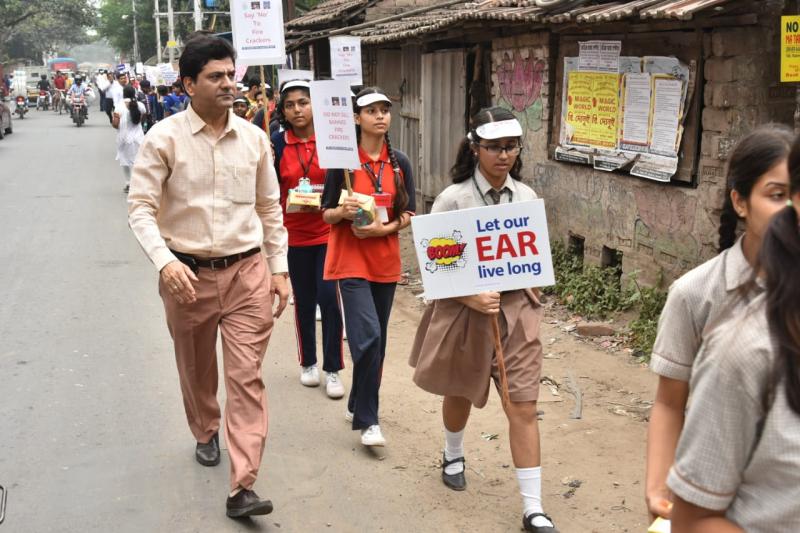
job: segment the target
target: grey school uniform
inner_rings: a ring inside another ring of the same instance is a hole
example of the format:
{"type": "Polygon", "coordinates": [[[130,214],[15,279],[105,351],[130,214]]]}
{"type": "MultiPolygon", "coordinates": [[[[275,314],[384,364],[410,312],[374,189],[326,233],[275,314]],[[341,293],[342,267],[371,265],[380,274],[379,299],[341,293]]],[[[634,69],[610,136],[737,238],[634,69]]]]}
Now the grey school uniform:
{"type": "MultiPolygon", "coordinates": [[[[418,328],[409,361],[415,369],[413,380],[419,387],[433,394],[464,397],[480,408],[486,404],[492,379],[498,386],[499,372],[495,356],[490,316],[468,308],[454,299],[435,300],[427,307],[418,328]]],[[[499,320],[511,402],[537,401],[542,362],[542,349],[539,333],[543,310],[534,291],[527,289],[504,292],[501,296],[501,311],[499,320]]],[[[451,185],[438,196],[432,209],[433,213],[477,207],[494,203],[492,187],[476,168],[474,179],[451,185]]],[[[537,199],[536,193],[530,188],[508,176],[497,203],[519,202],[537,199]]]]}
{"type": "Polygon", "coordinates": [[[667,300],[659,320],[657,337],[653,348],[650,367],[652,371],[661,376],[687,382],[690,378],[693,364],[702,344],[704,331],[708,325],[713,325],[723,319],[725,314],[734,314],[763,289],[758,285],[753,286],[751,291],[744,291],[751,280],[753,271],[743,253],[741,236],[732,247],[680,277],[670,288],[667,300]]]}
{"type": "Polygon", "coordinates": [[[800,416],[789,408],[784,382],[779,382],[771,392],[770,385],[777,357],[770,340],[763,293],[733,318],[710,333],[696,364],[691,380],[693,399],[677,449],[676,460],[667,480],[668,487],[683,500],[704,508],[726,512],[726,516],[749,533],[800,532],[800,416]],[[773,391],[774,402],[768,399],[773,391]]]}

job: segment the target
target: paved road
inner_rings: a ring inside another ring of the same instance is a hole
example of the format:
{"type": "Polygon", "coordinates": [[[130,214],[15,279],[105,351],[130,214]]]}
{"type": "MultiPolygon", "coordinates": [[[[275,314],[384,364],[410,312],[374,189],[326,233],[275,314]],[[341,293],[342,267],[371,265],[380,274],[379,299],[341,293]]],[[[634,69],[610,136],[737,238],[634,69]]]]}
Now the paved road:
{"type": "Polygon", "coordinates": [[[298,383],[292,323],[287,315],[278,323],[264,365],[270,399],[270,434],[257,492],[272,499],[277,510],[269,517],[238,523],[223,516],[228,476],[227,453],[218,468],[204,468],[193,461],[194,444],[183,414],[171,346],[156,289],[156,274],[127,227],[122,174],[114,159],[115,133],[93,105],[89,122],[79,130],[65,117],[33,110],[24,121],[15,120],[14,134],[0,142],[0,288],[0,483],[9,489],[7,516],[0,532],[95,531],[398,531],[439,529],[414,512],[423,495],[398,488],[400,472],[365,452],[343,422],[344,403],[328,401],[321,389],[303,389],[298,383]]]}

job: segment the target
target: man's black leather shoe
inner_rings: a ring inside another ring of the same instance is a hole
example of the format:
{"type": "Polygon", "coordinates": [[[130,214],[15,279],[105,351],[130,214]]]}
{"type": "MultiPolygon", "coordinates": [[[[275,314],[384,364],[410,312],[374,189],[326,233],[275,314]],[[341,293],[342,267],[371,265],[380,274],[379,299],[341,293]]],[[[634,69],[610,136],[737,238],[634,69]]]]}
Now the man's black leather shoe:
{"type": "Polygon", "coordinates": [[[206,466],[215,466],[220,463],[220,459],[219,436],[216,432],[209,442],[205,444],[198,442],[196,448],[196,459],[199,464],[206,466]]]}
{"type": "Polygon", "coordinates": [[[259,515],[266,515],[272,513],[273,507],[271,500],[261,500],[255,492],[247,489],[243,489],[233,497],[227,497],[226,508],[227,517],[236,518],[259,515]]]}
{"type": "Polygon", "coordinates": [[[457,491],[464,491],[466,487],[465,470],[465,460],[463,456],[449,461],[443,456],[442,461],[442,479],[445,485],[451,489],[457,491]],[[462,471],[456,474],[447,474],[445,468],[448,466],[460,462],[462,465],[462,471]]]}

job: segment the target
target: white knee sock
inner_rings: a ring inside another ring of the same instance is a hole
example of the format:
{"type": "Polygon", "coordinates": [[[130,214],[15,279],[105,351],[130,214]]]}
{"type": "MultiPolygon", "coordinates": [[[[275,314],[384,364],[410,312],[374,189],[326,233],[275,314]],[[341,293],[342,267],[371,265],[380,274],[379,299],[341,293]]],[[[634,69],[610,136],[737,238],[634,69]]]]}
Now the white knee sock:
{"type": "MultiPolygon", "coordinates": [[[[445,447],[444,451],[445,459],[449,461],[464,456],[463,446],[464,430],[457,432],[451,432],[445,428],[445,447]]],[[[445,467],[445,473],[449,475],[454,475],[463,471],[463,463],[459,462],[445,467]]]]}
{"type": "MultiPolygon", "coordinates": [[[[515,468],[521,495],[523,499],[524,515],[527,516],[533,513],[543,513],[541,494],[541,467],[534,467],[530,468],[515,468]]],[[[542,517],[537,517],[534,521],[534,525],[539,527],[552,526],[552,524],[542,517]]]]}

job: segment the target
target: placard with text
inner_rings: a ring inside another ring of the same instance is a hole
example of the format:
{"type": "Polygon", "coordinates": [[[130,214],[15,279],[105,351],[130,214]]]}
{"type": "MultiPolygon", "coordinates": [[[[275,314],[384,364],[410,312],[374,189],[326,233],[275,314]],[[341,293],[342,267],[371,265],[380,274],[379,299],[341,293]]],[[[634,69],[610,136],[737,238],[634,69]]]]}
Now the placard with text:
{"type": "Polygon", "coordinates": [[[246,65],[261,65],[284,64],[286,60],[284,33],[283,9],[281,0],[231,0],[230,5],[233,41],[237,54],[237,62],[246,65]]]}
{"type": "Polygon", "coordinates": [[[337,36],[330,38],[331,78],[339,80],[347,80],[351,86],[358,86],[363,84],[361,53],[361,38],[352,36],[337,36]]]}
{"type": "Polygon", "coordinates": [[[360,163],[350,87],[347,81],[339,80],[325,80],[310,82],[317,152],[319,160],[319,167],[327,169],[355,169],[360,168],[360,163]]]}
{"type": "Polygon", "coordinates": [[[467,209],[412,217],[412,231],[426,299],[431,300],[472,295],[488,291],[505,291],[553,285],[555,281],[545,209],[543,200],[530,201],[467,209]]]}

